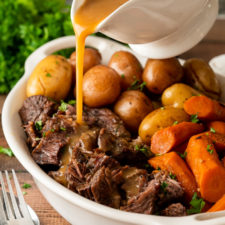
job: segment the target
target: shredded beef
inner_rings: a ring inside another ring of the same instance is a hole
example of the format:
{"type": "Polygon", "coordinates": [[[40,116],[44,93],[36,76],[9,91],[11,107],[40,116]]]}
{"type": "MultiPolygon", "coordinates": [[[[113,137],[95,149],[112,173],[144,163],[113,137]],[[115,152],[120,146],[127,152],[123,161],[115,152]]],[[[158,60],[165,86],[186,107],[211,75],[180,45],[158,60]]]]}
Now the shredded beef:
{"type": "Polygon", "coordinates": [[[42,121],[44,123],[48,118],[50,116],[57,110],[57,104],[51,100],[44,96],[38,95],[36,96],[32,96],[26,99],[24,102],[22,107],[19,111],[20,116],[24,125],[29,123],[27,122],[31,121],[34,122],[38,121],[42,121]]]}
{"type": "Polygon", "coordinates": [[[24,129],[28,137],[27,141],[29,145],[33,148],[37,146],[39,142],[40,139],[35,129],[34,122],[30,121],[29,121],[27,125],[24,125],[24,129]]]}
{"type": "Polygon", "coordinates": [[[184,206],[180,203],[175,203],[173,204],[172,204],[165,209],[161,212],[161,215],[168,216],[185,216],[187,215],[185,206],[184,206]]]}

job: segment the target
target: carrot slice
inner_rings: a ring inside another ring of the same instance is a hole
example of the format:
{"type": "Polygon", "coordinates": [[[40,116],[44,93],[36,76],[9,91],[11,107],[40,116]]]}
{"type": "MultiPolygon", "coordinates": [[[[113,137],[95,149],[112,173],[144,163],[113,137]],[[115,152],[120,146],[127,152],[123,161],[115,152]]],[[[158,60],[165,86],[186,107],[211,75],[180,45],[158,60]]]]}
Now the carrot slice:
{"type": "Polygon", "coordinates": [[[211,139],[203,133],[204,134],[193,136],[190,140],[188,146],[186,150],[187,153],[186,160],[194,175],[196,179],[202,197],[206,200],[211,203],[215,202],[225,194],[225,169],[220,161],[211,139]]]}
{"type": "Polygon", "coordinates": [[[225,135],[225,122],[219,121],[211,121],[213,122],[209,122],[207,125],[209,129],[214,129],[216,133],[219,133],[225,135]]]}
{"type": "Polygon", "coordinates": [[[176,175],[177,180],[179,181],[185,192],[186,198],[189,202],[191,200],[194,193],[197,192],[197,185],[193,175],[187,166],[185,162],[178,154],[174,152],[170,152],[160,156],[154,157],[152,158],[148,161],[151,166],[156,169],[159,168],[163,170],[166,170],[176,175]]]}
{"type": "Polygon", "coordinates": [[[222,105],[217,101],[211,99],[205,96],[194,96],[190,98],[184,103],[184,110],[190,115],[192,115],[197,114],[199,119],[203,120],[207,120],[211,121],[214,120],[218,120],[225,121],[225,107],[222,105]]]}
{"type": "Polygon", "coordinates": [[[205,132],[201,134],[204,134],[209,137],[212,141],[214,145],[215,149],[216,147],[217,152],[225,152],[225,135],[219,133],[205,132]]]}
{"type": "Polygon", "coordinates": [[[175,147],[189,139],[192,136],[196,134],[200,133],[204,130],[204,126],[201,124],[194,123],[190,122],[181,122],[181,123],[162,129],[158,131],[152,136],[151,145],[151,151],[156,154],[162,154],[166,153],[170,151],[175,147]]]}
{"type": "Polygon", "coordinates": [[[225,210],[225,195],[223,195],[209,210],[206,212],[215,212],[223,210],[225,210]]]}

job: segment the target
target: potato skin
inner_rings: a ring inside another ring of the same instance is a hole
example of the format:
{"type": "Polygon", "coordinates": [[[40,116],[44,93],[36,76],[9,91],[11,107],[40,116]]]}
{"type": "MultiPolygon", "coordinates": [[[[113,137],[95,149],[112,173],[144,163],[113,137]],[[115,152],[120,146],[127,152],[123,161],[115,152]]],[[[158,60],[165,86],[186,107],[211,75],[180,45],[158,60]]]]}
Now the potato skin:
{"type": "Polygon", "coordinates": [[[124,51],[118,51],[113,54],[108,64],[108,66],[112,68],[120,75],[122,79],[121,80],[122,90],[127,90],[132,84],[134,82],[138,79],[141,83],[142,78],[142,74],[143,70],[140,63],[136,57],[132,54],[130,52],[124,51]]]}
{"type": "Polygon", "coordinates": [[[185,84],[181,83],[177,83],[169,87],[165,90],[164,91],[162,95],[162,102],[164,106],[170,105],[176,108],[183,108],[183,106],[184,102],[190,98],[190,97],[195,96],[201,95],[201,92],[200,92],[185,84]]]}
{"type": "Polygon", "coordinates": [[[199,90],[206,95],[210,97],[215,99],[219,99],[220,97],[221,91],[220,86],[216,78],[215,74],[209,65],[204,60],[195,58],[194,58],[187,60],[184,65],[184,70],[185,74],[184,79],[185,77],[185,82],[191,86],[199,90]]]}
{"type": "Polygon", "coordinates": [[[179,62],[176,58],[172,58],[168,59],[164,59],[160,60],[156,59],[149,59],[146,64],[143,74],[142,78],[145,83],[146,81],[146,86],[150,92],[157,94],[161,94],[165,89],[175,83],[180,81],[182,79],[183,75],[183,69],[179,62]]]}
{"type": "Polygon", "coordinates": [[[57,101],[66,98],[70,90],[72,82],[72,67],[68,61],[63,56],[57,55],[50,55],[45,58],[36,66],[31,75],[27,83],[26,90],[27,97],[35,95],[43,95],[51,98],[57,101]]]}
{"type": "Polygon", "coordinates": [[[97,65],[86,72],[84,76],[83,83],[83,95],[84,103],[90,107],[99,107],[111,104],[117,99],[120,94],[121,87],[120,86],[120,76],[114,70],[109,67],[101,65],[97,65]]]}
{"type": "Polygon", "coordinates": [[[140,91],[134,90],[129,90],[131,91],[127,91],[123,92],[114,106],[114,111],[124,122],[126,126],[129,130],[133,132],[137,132],[140,124],[144,117],[154,109],[150,100],[145,94],[140,91]]]}
{"type": "Polygon", "coordinates": [[[165,107],[163,107],[153,111],[147,115],[141,123],[139,127],[139,135],[143,141],[147,144],[150,144],[151,140],[151,138],[155,132],[161,129],[172,125],[176,121],[180,122],[185,121],[189,121],[189,117],[187,113],[182,109],[176,108],[169,106],[165,107]]]}
{"type": "MultiPolygon", "coordinates": [[[[101,62],[101,55],[97,49],[91,48],[85,48],[84,57],[84,65],[83,69],[85,74],[90,68],[91,68],[95,66],[100,64],[101,62]]],[[[76,70],[76,51],[72,53],[70,57],[69,62],[72,64],[74,71],[76,70]]]]}

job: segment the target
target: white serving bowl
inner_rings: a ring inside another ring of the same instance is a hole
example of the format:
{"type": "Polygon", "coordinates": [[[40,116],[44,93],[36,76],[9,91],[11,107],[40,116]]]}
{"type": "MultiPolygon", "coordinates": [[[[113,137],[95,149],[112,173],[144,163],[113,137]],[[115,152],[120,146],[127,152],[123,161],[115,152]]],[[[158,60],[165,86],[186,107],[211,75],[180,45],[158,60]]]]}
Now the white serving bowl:
{"type": "MultiPolygon", "coordinates": [[[[26,83],[32,71],[39,61],[48,55],[56,51],[75,46],[75,36],[69,36],[67,37],[63,37],[50,42],[37,49],[27,60],[25,64],[25,74],[20,80],[9,94],[4,105],[2,115],[2,122],[4,134],[9,145],[17,158],[24,167],[33,177],[38,187],[43,195],[54,208],[69,222],[74,225],[169,225],[177,224],[188,225],[221,225],[225,224],[225,212],[207,213],[184,217],[165,217],[124,212],[96,203],[81,196],[71,191],[58,183],[46,174],[33,160],[26,144],[26,138],[18,112],[22,105],[26,97],[25,93],[26,83]]],[[[103,60],[103,64],[107,64],[111,56],[115,51],[122,50],[132,51],[124,46],[115,42],[94,36],[87,38],[86,45],[97,48],[101,52],[103,60]]],[[[133,52],[144,66],[146,58],[138,56],[133,52]]]]}

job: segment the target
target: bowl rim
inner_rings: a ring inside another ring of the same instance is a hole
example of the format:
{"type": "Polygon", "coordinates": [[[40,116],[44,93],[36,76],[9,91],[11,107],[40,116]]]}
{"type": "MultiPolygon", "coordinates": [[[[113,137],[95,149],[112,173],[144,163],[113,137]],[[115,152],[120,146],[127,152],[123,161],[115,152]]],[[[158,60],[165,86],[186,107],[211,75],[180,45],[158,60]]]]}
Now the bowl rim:
{"type": "MultiPolygon", "coordinates": [[[[10,147],[19,161],[24,167],[33,177],[36,180],[54,193],[72,204],[82,208],[83,209],[98,215],[117,221],[133,224],[137,224],[148,225],[150,220],[152,224],[166,224],[178,221],[184,224],[200,224],[203,220],[205,225],[207,221],[203,217],[206,213],[197,214],[184,217],[167,217],[152,215],[148,215],[126,212],[108,207],[85,198],[58,183],[40,168],[34,161],[28,152],[28,147],[24,146],[21,146],[16,138],[18,134],[14,132],[13,120],[9,120],[15,116],[11,112],[12,105],[15,104],[15,100],[22,87],[26,82],[32,70],[35,65],[32,61],[35,59],[38,63],[41,59],[55,51],[65,48],[70,47],[72,42],[75,40],[74,36],[65,36],[67,37],[62,37],[49,42],[39,48],[27,58],[25,65],[25,73],[8,95],[5,101],[2,112],[2,126],[5,137],[10,147]],[[54,51],[51,51],[55,45],[54,51]]],[[[125,49],[133,53],[137,56],[132,50],[120,44],[113,41],[98,37],[90,36],[87,41],[94,43],[100,41],[109,46],[116,45],[122,49],[125,49]]],[[[225,212],[219,212],[215,213],[210,213],[216,218],[216,222],[223,221],[221,217],[225,216],[225,212]]],[[[212,220],[210,220],[208,224],[212,225],[212,220]]]]}

